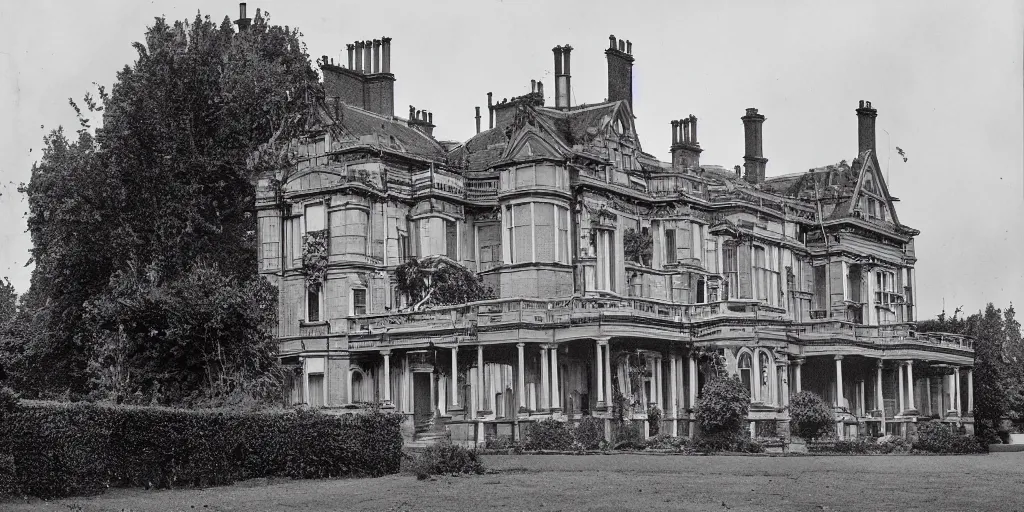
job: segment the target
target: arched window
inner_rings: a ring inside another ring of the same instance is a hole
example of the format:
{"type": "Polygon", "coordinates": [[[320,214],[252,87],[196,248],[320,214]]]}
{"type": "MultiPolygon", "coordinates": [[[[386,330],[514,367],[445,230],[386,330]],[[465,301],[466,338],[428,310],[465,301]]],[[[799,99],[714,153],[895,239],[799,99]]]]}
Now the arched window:
{"type": "Polygon", "coordinates": [[[740,378],[744,385],[749,391],[752,397],[754,397],[752,367],[752,359],[750,353],[745,352],[740,355],[738,363],[738,367],[740,378]]]}
{"type": "Polygon", "coordinates": [[[760,384],[759,388],[761,394],[760,398],[762,402],[767,403],[771,401],[771,360],[767,353],[761,351],[758,356],[759,362],[759,374],[760,384]]]}

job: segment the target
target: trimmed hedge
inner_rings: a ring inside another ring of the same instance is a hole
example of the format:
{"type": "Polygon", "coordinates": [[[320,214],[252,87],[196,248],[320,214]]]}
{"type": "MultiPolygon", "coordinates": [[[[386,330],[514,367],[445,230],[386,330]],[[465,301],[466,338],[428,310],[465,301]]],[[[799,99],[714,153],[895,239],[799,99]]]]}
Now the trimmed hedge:
{"type": "Polygon", "coordinates": [[[917,439],[913,444],[913,449],[936,453],[963,454],[980,453],[986,450],[975,436],[965,435],[954,433],[949,425],[935,421],[918,423],[917,434],[917,439]]]}
{"type": "Polygon", "coordinates": [[[0,468],[0,495],[30,495],[44,498],[96,494],[110,486],[161,487],[224,485],[246,478],[285,476],[295,478],[317,478],[347,476],[376,476],[398,473],[402,454],[401,415],[375,412],[347,417],[333,416],[314,411],[242,413],[96,405],[87,403],[26,403],[0,412],[3,428],[0,432],[0,462],[12,462],[6,471],[0,468]]]}

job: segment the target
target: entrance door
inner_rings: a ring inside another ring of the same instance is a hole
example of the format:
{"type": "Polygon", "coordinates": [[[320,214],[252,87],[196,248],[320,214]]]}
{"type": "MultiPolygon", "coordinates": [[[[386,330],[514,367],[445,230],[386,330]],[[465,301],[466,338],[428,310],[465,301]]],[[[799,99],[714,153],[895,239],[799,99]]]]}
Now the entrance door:
{"type": "Polygon", "coordinates": [[[414,420],[417,431],[428,428],[433,415],[433,406],[431,403],[431,378],[432,374],[427,372],[413,372],[413,390],[414,420]]]}

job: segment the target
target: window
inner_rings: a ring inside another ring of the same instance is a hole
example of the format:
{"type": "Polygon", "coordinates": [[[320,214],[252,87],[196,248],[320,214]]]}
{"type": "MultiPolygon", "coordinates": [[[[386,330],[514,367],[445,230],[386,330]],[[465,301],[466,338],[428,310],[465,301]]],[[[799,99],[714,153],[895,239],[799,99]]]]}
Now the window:
{"type": "Polygon", "coordinates": [[[331,227],[330,250],[331,254],[362,255],[367,255],[368,221],[368,211],[361,209],[350,209],[338,210],[330,212],[330,223],[331,227]]]}
{"type": "Polygon", "coordinates": [[[875,274],[876,279],[875,296],[876,303],[880,305],[890,305],[900,302],[901,296],[896,293],[895,276],[895,272],[885,271],[877,271],[875,274]]]}
{"type": "Polygon", "coordinates": [[[617,268],[615,260],[615,232],[610,230],[598,230],[596,237],[597,263],[596,274],[596,285],[598,290],[615,291],[615,277],[617,272],[617,268]]]}
{"type": "Polygon", "coordinates": [[[778,270],[778,248],[773,246],[766,247],[754,246],[753,260],[754,280],[754,297],[773,306],[779,305],[780,283],[780,274],[778,270]]]}
{"type": "Polygon", "coordinates": [[[306,206],[304,212],[304,233],[323,230],[325,228],[324,205],[321,203],[306,206]]]}
{"type": "Polygon", "coordinates": [[[665,264],[672,264],[677,262],[676,233],[675,229],[665,229],[665,251],[666,253],[665,264]]]}
{"type": "Polygon", "coordinates": [[[743,384],[748,390],[751,397],[754,397],[753,379],[752,370],[752,360],[751,353],[746,353],[741,354],[738,361],[739,376],[743,384]]]}
{"type": "Polygon", "coordinates": [[[829,300],[827,296],[827,269],[825,265],[813,266],[814,295],[813,296],[813,309],[819,311],[828,309],[829,300]]]}
{"type": "Polygon", "coordinates": [[[877,202],[871,198],[867,198],[867,211],[869,218],[875,218],[878,216],[877,207],[877,202]]]}
{"type": "Polygon", "coordinates": [[[723,272],[725,279],[725,286],[726,290],[724,294],[724,298],[733,299],[737,298],[739,293],[738,271],[737,260],[737,246],[732,244],[723,246],[723,272]]]}
{"type": "Polygon", "coordinates": [[[399,264],[403,263],[408,260],[409,254],[409,250],[408,235],[405,233],[399,233],[397,242],[398,244],[398,250],[399,264]]]}
{"type": "Polygon", "coordinates": [[[307,288],[306,297],[306,322],[320,322],[321,296],[319,288],[307,288]]]}
{"type": "Polygon", "coordinates": [[[765,352],[761,351],[758,356],[759,366],[759,383],[758,390],[760,394],[759,398],[763,403],[771,403],[771,381],[770,376],[771,362],[769,357],[765,352]]]}
{"type": "Polygon", "coordinates": [[[504,220],[506,228],[503,243],[509,243],[508,263],[539,262],[547,262],[570,263],[569,224],[568,209],[556,204],[543,202],[517,204],[506,207],[504,220]]]}
{"type": "Polygon", "coordinates": [[[459,256],[458,245],[459,238],[458,233],[458,225],[456,221],[448,220],[444,220],[445,234],[445,253],[448,258],[458,261],[459,256]]]}
{"type": "Polygon", "coordinates": [[[366,293],[366,289],[352,289],[351,314],[354,315],[363,315],[367,314],[366,293]]]}

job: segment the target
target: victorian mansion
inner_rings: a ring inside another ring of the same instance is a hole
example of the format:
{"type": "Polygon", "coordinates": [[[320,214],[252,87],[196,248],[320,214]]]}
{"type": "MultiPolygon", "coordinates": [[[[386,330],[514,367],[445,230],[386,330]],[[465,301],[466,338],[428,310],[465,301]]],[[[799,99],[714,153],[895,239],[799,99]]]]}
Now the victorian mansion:
{"type": "Polygon", "coordinates": [[[424,441],[449,433],[455,442],[470,445],[501,435],[518,437],[525,425],[548,417],[573,422],[587,415],[605,419],[610,437],[613,402],[644,429],[688,436],[694,429],[693,407],[709,370],[736,375],[750,388],[750,428],[787,425],[789,396],[810,389],[835,405],[837,434],[904,433],[918,420],[936,417],[957,424],[972,424],[972,342],[960,336],[917,333],[915,229],[901,223],[875,155],[875,108],[865,100],[855,108],[858,138],[850,137],[850,160],[795,173],[768,175],[761,133],[766,117],[755,108],[737,109],[737,131],[745,137],[744,165],[730,168],[702,163],[696,116],[665,122],[672,133],[671,158],[664,162],[643,149],[633,121],[632,42],[610,36],[608,42],[591,41],[578,51],[604,51],[607,59],[607,100],[590,104],[572,104],[571,45],[554,47],[554,105],[545,103],[545,84],[533,82],[531,94],[488,103],[485,116],[476,108],[477,134],[462,143],[434,139],[434,114],[412,107],[396,116],[390,38],[348,44],[348,63],[319,59],[326,94],[304,139],[295,141],[296,164],[259,179],[257,202],[260,272],[280,289],[278,336],[281,362],[289,368],[290,402],[344,412],[380,405],[407,415],[406,439],[424,441]],[[395,270],[412,258],[458,262],[479,276],[494,298],[442,307],[411,300],[401,292],[395,270]]]}

